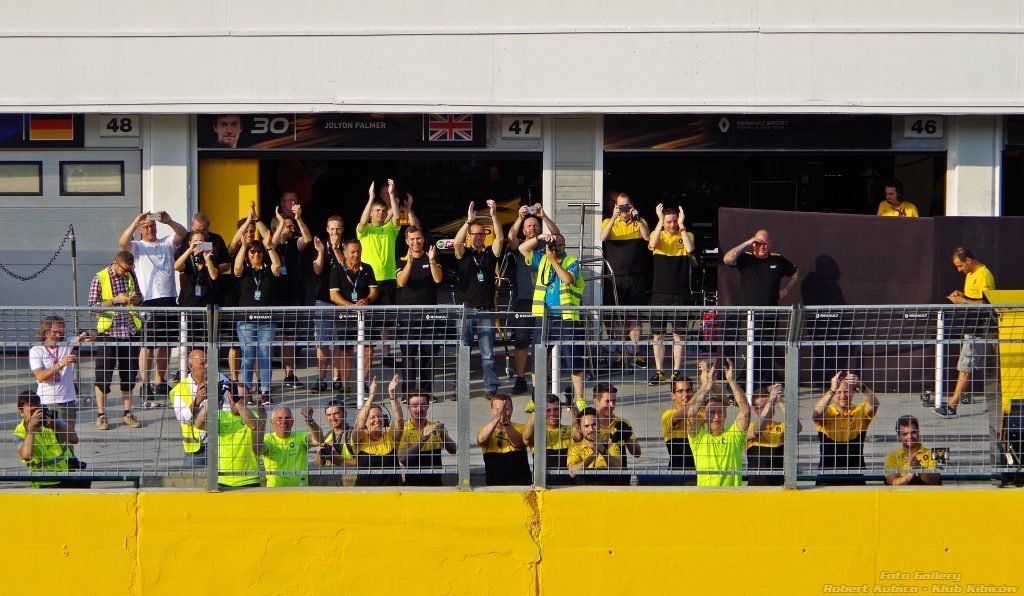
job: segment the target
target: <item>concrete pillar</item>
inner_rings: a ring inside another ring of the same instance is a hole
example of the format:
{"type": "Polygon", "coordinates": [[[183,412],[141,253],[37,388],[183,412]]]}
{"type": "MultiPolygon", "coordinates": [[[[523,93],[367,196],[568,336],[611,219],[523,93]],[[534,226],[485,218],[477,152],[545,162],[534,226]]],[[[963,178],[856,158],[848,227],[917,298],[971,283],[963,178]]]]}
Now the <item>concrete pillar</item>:
{"type": "Polygon", "coordinates": [[[952,116],[948,118],[949,128],[948,133],[946,215],[990,216],[1000,215],[1001,192],[1000,183],[1003,142],[1002,118],[998,116],[952,116]]]}

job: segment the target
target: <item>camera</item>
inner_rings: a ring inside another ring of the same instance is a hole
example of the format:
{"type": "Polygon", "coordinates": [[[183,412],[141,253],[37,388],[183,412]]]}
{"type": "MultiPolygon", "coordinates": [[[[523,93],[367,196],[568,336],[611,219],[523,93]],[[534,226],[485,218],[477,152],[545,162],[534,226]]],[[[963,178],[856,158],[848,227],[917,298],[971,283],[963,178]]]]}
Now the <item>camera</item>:
{"type": "Polygon", "coordinates": [[[44,418],[53,419],[57,417],[57,411],[44,407],[42,409],[42,414],[44,418]]]}
{"type": "Polygon", "coordinates": [[[196,251],[206,252],[210,252],[213,250],[213,246],[212,242],[199,242],[196,246],[196,251]]]}
{"type": "Polygon", "coordinates": [[[149,212],[147,215],[147,219],[151,221],[159,221],[159,217],[160,217],[158,212],[149,212]]]}
{"type": "Polygon", "coordinates": [[[77,457],[71,456],[67,461],[68,469],[72,471],[76,470],[79,471],[83,471],[87,469],[87,463],[78,459],[77,457]]]}
{"type": "Polygon", "coordinates": [[[527,213],[530,215],[535,215],[537,212],[537,208],[531,206],[527,208],[527,213]]]}

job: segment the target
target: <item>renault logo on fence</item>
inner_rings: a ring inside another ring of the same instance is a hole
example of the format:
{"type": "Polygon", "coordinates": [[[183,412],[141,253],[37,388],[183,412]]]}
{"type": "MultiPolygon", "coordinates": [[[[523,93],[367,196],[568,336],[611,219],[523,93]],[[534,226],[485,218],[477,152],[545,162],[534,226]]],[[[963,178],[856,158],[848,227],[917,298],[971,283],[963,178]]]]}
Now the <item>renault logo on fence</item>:
{"type": "Polygon", "coordinates": [[[728,118],[723,116],[718,123],[719,128],[722,133],[726,133],[730,128],[731,124],[728,118]]]}

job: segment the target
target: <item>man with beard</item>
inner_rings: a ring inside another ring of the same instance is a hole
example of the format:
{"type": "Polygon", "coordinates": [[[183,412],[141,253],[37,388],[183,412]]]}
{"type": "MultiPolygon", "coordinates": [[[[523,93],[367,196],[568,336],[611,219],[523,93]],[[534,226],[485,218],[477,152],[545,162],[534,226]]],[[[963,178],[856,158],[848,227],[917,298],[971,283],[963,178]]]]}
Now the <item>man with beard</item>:
{"type": "Polygon", "coordinates": [[[457,446],[441,421],[432,422],[427,419],[430,401],[427,395],[414,392],[408,397],[409,419],[405,424],[398,450],[398,460],[406,469],[404,486],[442,486],[442,472],[443,467],[442,452],[446,451],[453,456],[457,453],[457,446]]]}

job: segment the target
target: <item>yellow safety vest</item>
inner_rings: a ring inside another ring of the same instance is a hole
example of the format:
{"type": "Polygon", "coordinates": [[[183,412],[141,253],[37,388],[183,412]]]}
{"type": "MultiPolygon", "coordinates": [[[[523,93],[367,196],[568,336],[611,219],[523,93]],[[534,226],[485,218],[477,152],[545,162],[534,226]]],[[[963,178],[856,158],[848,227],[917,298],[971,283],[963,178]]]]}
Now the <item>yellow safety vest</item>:
{"type": "MultiPolygon", "coordinates": [[[[195,453],[199,451],[202,446],[202,439],[200,430],[190,423],[180,423],[183,440],[183,448],[186,453],[195,453]]],[[[191,377],[189,376],[180,382],[171,390],[170,395],[172,406],[176,397],[181,399],[186,407],[191,407],[193,401],[193,397],[191,389],[191,377]]]]}
{"type": "MultiPolygon", "coordinates": [[[[101,300],[108,300],[113,298],[113,291],[108,267],[98,272],[97,276],[100,281],[101,289],[101,300]]],[[[112,327],[115,311],[104,311],[97,315],[97,332],[104,333],[112,327]]],[[[142,320],[138,315],[133,312],[130,314],[133,327],[138,330],[142,328],[142,320]]],[[[129,293],[135,293],[136,289],[134,280],[132,276],[128,274],[128,283],[129,293]]]]}
{"type": "MultiPolygon", "coordinates": [[[[541,259],[538,271],[537,280],[533,296],[532,314],[536,316],[543,316],[545,311],[545,299],[547,288],[545,281],[555,274],[552,265],[545,254],[541,259]]],[[[576,275],[573,284],[566,284],[559,281],[559,301],[561,305],[579,306],[582,301],[584,283],[581,271],[576,275]]],[[[561,316],[562,320],[579,320],[579,312],[575,310],[561,310],[561,316]]],[[[562,267],[568,269],[577,260],[574,256],[564,255],[561,262],[562,267]]]]}

